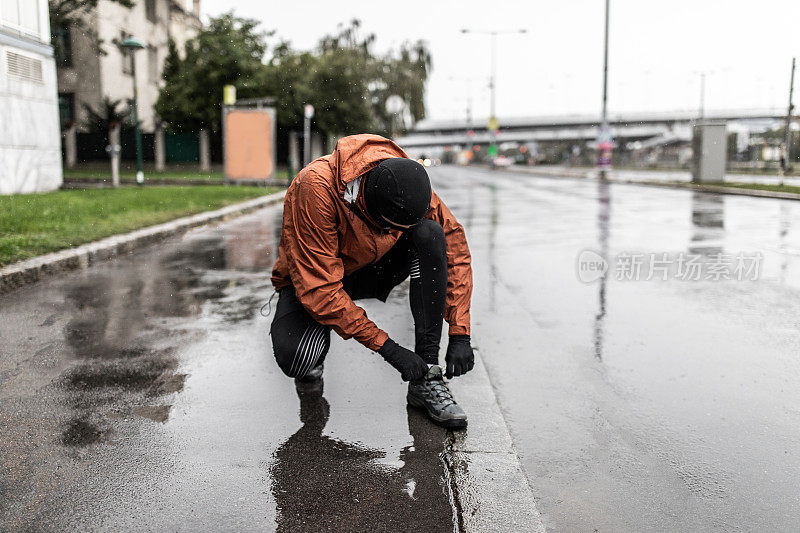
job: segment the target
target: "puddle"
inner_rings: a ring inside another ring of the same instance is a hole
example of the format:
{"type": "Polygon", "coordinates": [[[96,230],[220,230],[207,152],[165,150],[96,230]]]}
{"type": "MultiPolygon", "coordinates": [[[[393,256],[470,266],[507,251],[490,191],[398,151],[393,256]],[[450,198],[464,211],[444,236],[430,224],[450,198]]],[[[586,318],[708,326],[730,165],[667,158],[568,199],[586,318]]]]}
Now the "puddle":
{"type": "Polygon", "coordinates": [[[81,418],[77,418],[69,422],[68,426],[64,431],[61,440],[64,445],[72,447],[84,447],[95,443],[99,441],[105,436],[105,432],[85,419],[81,418]]]}
{"type": "Polygon", "coordinates": [[[323,434],[330,415],[330,407],[324,396],[322,383],[297,385],[302,427],[275,450],[270,473],[273,480],[272,491],[278,510],[277,531],[315,530],[320,531],[365,531],[374,529],[376,516],[381,516],[381,525],[388,531],[453,531],[451,507],[443,497],[443,473],[438,467],[438,455],[441,451],[443,432],[433,431],[427,420],[416,411],[408,409],[409,431],[415,441],[402,449],[395,467],[381,461],[386,457],[385,451],[372,449],[362,445],[343,441],[323,434]]]}
{"type": "Polygon", "coordinates": [[[178,364],[174,358],[158,359],[138,359],[130,361],[125,360],[112,363],[90,363],[78,367],[67,374],[67,383],[70,388],[86,391],[97,388],[112,387],[133,390],[142,390],[152,387],[164,372],[174,370],[178,364]]]}
{"type": "Polygon", "coordinates": [[[229,327],[255,318],[271,287],[268,278],[273,255],[271,224],[252,219],[247,223],[222,226],[164,244],[159,254],[145,252],[90,271],[78,282],[67,285],[64,291],[65,312],[45,318],[45,323],[53,324],[62,313],[66,318],[62,336],[76,365],[63,374],[61,381],[77,416],[63,428],[62,442],[67,445],[81,446],[102,441],[104,433],[88,421],[101,416],[100,410],[108,412],[125,412],[162,423],[169,419],[170,405],[149,406],[149,400],[181,392],[187,375],[178,371],[180,347],[201,341],[209,327],[229,327]]]}
{"type": "Polygon", "coordinates": [[[132,414],[139,416],[161,423],[165,422],[168,418],[171,407],[171,405],[161,405],[159,406],[144,406],[136,407],[131,410],[132,414]]]}

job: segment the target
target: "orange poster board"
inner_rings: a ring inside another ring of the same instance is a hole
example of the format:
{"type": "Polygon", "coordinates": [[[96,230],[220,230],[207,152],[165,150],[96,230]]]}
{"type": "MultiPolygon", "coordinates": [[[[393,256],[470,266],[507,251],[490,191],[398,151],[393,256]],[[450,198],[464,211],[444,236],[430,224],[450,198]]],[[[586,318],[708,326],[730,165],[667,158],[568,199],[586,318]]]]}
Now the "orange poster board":
{"type": "Polygon", "coordinates": [[[264,181],[274,178],[276,156],[275,151],[275,112],[273,108],[250,108],[238,109],[234,107],[223,106],[223,124],[224,172],[226,180],[264,181]]]}

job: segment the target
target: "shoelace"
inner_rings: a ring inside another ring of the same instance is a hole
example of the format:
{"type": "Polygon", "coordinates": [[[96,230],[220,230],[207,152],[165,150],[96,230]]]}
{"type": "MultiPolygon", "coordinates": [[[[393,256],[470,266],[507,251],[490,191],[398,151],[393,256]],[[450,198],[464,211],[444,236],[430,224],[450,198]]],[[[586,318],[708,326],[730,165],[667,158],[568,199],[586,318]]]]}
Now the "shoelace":
{"type": "Polygon", "coordinates": [[[273,291],[273,292],[268,301],[260,308],[260,312],[261,316],[266,317],[267,317],[271,314],[272,310],[272,301],[274,298],[278,293],[277,291],[273,291]],[[265,315],[264,310],[265,306],[267,308],[267,312],[265,315]]]}
{"type": "Polygon", "coordinates": [[[451,393],[442,380],[432,380],[427,382],[428,388],[434,395],[437,401],[441,402],[445,406],[456,403],[451,393]]]}

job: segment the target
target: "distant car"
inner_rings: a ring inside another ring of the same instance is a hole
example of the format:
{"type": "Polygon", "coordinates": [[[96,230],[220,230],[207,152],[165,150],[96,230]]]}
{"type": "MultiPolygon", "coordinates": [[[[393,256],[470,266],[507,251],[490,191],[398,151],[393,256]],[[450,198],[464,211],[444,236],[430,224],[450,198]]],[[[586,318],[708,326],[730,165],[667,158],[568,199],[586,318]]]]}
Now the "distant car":
{"type": "Polygon", "coordinates": [[[508,167],[512,165],[513,161],[509,158],[505,156],[498,156],[492,161],[492,165],[496,167],[508,167]]]}

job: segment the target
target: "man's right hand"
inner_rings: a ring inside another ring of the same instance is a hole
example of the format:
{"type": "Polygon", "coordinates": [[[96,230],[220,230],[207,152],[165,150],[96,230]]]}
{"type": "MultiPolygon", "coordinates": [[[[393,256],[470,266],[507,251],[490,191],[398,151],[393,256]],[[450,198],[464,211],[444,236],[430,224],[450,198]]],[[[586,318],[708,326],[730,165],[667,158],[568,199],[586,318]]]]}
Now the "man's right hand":
{"type": "Polygon", "coordinates": [[[422,379],[428,373],[428,366],[421,357],[414,352],[399,345],[391,339],[387,339],[378,352],[387,362],[400,372],[403,381],[410,381],[422,379]]]}

